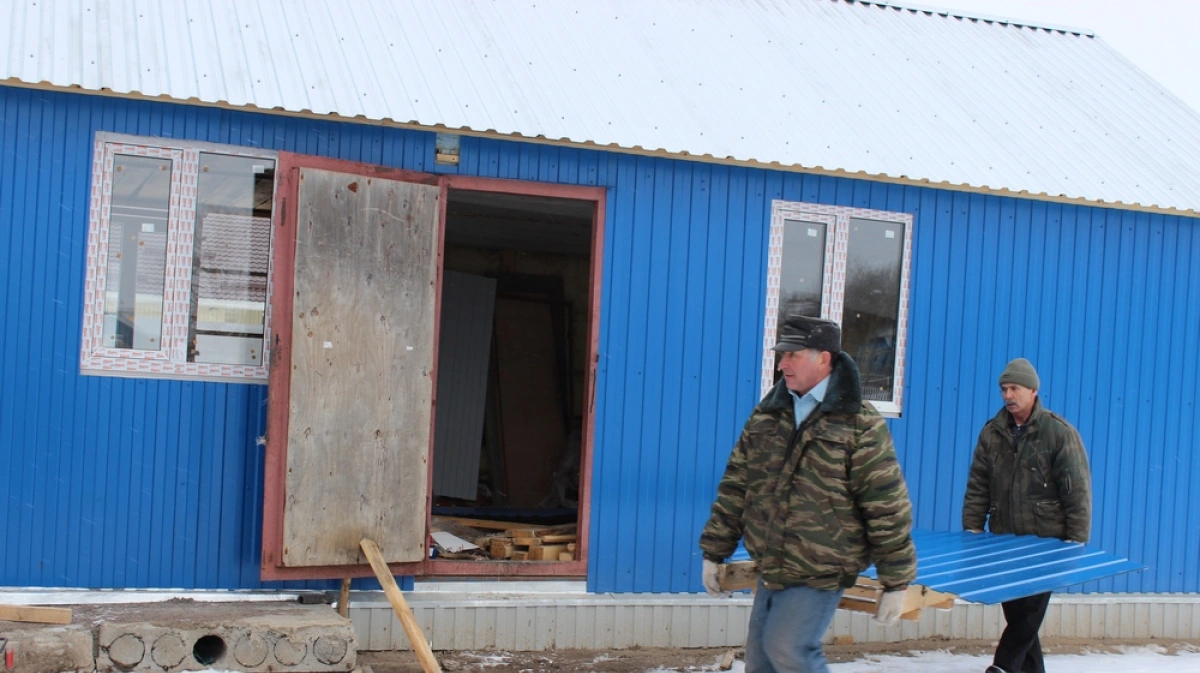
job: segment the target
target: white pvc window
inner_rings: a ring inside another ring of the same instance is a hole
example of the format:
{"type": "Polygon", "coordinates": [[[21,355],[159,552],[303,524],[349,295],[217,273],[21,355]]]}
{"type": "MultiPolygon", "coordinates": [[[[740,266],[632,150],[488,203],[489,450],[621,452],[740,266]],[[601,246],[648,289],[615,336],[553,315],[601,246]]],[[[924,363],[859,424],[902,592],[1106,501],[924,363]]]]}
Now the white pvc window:
{"type": "Polygon", "coordinates": [[[271,243],[276,161],[274,154],[240,148],[169,140],[98,134],[94,150],[80,371],[90,374],[219,380],[263,380],[267,377],[271,243]]]}
{"type": "Polygon", "coordinates": [[[772,206],[761,388],[764,395],[775,383],[776,354],[772,350],[781,320],[794,313],[833,320],[842,325],[842,349],[855,359],[860,371],[864,396],[884,415],[897,416],[901,414],[907,327],[912,227],[913,219],[910,214],[774,200],[772,206]]]}

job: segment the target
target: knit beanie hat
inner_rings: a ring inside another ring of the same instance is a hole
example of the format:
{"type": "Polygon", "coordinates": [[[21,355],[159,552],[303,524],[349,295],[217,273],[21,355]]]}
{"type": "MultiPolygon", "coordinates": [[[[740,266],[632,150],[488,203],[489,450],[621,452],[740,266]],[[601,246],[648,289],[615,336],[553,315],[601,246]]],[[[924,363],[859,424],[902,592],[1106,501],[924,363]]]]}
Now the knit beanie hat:
{"type": "Polygon", "coordinates": [[[1034,390],[1039,390],[1040,382],[1037,372],[1031,363],[1026,358],[1018,358],[1010,361],[999,378],[999,385],[1016,384],[1034,390]]]}

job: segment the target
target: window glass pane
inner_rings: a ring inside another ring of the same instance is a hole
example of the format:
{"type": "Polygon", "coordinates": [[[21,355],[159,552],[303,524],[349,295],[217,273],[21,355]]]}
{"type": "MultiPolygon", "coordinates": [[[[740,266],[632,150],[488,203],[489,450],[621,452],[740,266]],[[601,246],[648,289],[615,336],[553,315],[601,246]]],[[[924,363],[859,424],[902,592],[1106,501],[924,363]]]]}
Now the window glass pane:
{"type": "MultiPolygon", "coordinates": [[[[781,257],[779,307],[776,325],[776,336],[780,336],[783,320],[790,315],[801,315],[820,317],[823,291],[823,275],[828,227],[825,223],[789,219],[784,221],[781,257]]],[[[781,354],[775,353],[774,381],[778,381],[781,375],[777,367],[781,354]]]]}
{"type": "Polygon", "coordinates": [[[267,277],[270,249],[270,221],[273,195],[275,163],[268,159],[200,153],[189,322],[188,362],[261,366],[267,295],[267,277]]]}
{"type": "Polygon", "coordinates": [[[843,320],[843,349],[855,359],[861,374],[864,398],[875,401],[893,401],[894,369],[903,254],[904,223],[850,218],[843,320]]]}
{"type": "Polygon", "coordinates": [[[784,318],[789,315],[802,315],[820,317],[823,291],[823,273],[825,258],[827,225],[823,223],[787,219],[784,224],[781,261],[779,317],[776,335],[784,318]]]}
{"type": "Polygon", "coordinates": [[[170,192],[171,164],[170,159],[115,155],[108,242],[107,277],[104,316],[103,347],[122,349],[161,350],[163,300],[170,192]]]}

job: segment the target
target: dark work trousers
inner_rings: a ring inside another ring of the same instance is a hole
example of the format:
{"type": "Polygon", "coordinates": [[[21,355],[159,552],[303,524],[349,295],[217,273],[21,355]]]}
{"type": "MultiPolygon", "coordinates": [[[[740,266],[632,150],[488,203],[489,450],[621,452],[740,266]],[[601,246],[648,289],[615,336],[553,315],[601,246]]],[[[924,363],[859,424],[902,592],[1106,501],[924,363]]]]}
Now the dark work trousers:
{"type": "Polygon", "coordinates": [[[997,647],[993,663],[1008,673],[1045,673],[1044,661],[1038,633],[1046,613],[1051,594],[1047,592],[1036,595],[1004,602],[1002,606],[1007,625],[1002,634],[997,647]]]}

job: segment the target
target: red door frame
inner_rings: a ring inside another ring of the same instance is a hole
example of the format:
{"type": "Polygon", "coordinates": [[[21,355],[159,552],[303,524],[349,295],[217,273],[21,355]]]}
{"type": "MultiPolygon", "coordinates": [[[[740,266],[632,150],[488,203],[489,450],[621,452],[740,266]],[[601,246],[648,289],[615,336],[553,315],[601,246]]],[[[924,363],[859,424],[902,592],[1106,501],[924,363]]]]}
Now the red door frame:
{"type": "MultiPolygon", "coordinates": [[[[427,482],[425,531],[430,531],[432,507],[434,429],[437,405],[436,379],[444,257],[445,220],[449,189],[582,200],[594,204],[590,259],[587,362],[584,385],[585,398],[583,434],[581,438],[581,463],[576,560],[560,562],[474,561],[433,559],[388,565],[395,575],[586,577],[589,534],[595,392],[599,339],[599,316],[602,277],[606,187],[562,185],[502,179],[427,174],[357,162],[279,152],[278,207],[274,209],[275,246],[284,246],[275,257],[276,266],[272,270],[272,326],[269,374],[268,411],[270,426],[287,434],[290,368],[277,366],[281,362],[290,362],[291,350],[297,207],[290,201],[298,192],[299,168],[310,168],[440,186],[435,316],[433,390],[427,482]]],[[[264,480],[263,548],[261,574],[263,580],[318,579],[373,576],[370,565],[341,566],[281,567],[277,561],[282,558],[286,464],[286,445],[281,452],[267,452],[264,480]]]]}
{"type": "MultiPolygon", "coordinates": [[[[462,176],[444,176],[443,197],[447,196],[448,189],[569,199],[593,202],[593,221],[591,242],[587,339],[587,364],[584,385],[585,402],[580,461],[581,465],[576,556],[575,560],[558,562],[524,561],[482,561],[431,559],[427,561],[424,572],[428,575],[451,576],[500,576],[575,577],[586,576],[590,520],[590,503],[596,374],[599,340],[599,314],[601,291],[605,213],[607,189],[603,187],[564,185],[516,180],[462,176]]],[[[433,461],[436,456],[430,461],[429,477],[430,481],[429,492],[432,498],[433,461]]],[[[439,319],[441,269],[439,267],[439,319]]],[[[433,414],[436,418],[436,390],[433,414]]],[[[446,206],[447,199],[443,198],[442,207],[446,206]]],[[[443,260],[439,252],[439,264],[443,260]]]]}

